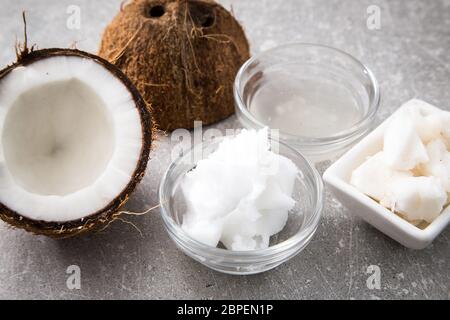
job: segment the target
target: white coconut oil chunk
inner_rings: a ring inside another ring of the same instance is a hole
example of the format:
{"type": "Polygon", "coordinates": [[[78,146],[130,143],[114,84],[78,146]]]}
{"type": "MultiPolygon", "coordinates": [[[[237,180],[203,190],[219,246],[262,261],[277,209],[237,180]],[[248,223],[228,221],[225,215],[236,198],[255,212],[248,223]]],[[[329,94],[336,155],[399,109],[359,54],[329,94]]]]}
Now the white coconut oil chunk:
{"type": "Polygon", "coordinates": [[[215,247],[220,243],[230,250],[239,251],[245,251],[265,248],[269,247],[270,237],[282,231],[288,219],[289,212],[295,205],[292,195],[298,169],[292,161],[271,151],[268,136],[268,129],[258,131],[250,130],[244,130],[234,137],[227,137],[220,144],[217,150],[204,159],[198,162],[194,170],[188,172],[181,183],[181,187],[187,203],[187,211],[183,218],[182,228],[194,239],[207,245],[215,247]]]}
{"type": "Polygon", "coordinates": [[[407,220],[416,223],[422,221],[431,223],[438,217],[449,202],[450,182],[450,137],[449,133],[450,121],[450,113],[439,109],[423,101],[415,99],[406,103],[387,125],[384,136],[383,150],[369,158],[361,165],[353,171],[351,178],[351,184],[365,194],[380,202],[380,204],[399,214],[407,220]]]}

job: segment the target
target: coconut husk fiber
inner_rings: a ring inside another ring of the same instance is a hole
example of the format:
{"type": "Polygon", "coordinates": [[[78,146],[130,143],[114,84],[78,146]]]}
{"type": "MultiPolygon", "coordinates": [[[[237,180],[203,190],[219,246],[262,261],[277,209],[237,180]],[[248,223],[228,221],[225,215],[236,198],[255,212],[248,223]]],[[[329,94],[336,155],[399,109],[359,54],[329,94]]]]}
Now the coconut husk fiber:
{"type": "Polygon", "coordinates": [[[214,1],[206,0],[135,0],[124,5],[119,13],[105,30],[99,51],[99,55],[118,66],[134,83],[152,109],[154,123],[162,130],[171,131],[178,128],[192,129],[196,120],[208,125],[226,118],[234,113],[233,86],[235,77],[240,67],[249,57],[249,45],[243,30],[232,14],[214,1]]]}

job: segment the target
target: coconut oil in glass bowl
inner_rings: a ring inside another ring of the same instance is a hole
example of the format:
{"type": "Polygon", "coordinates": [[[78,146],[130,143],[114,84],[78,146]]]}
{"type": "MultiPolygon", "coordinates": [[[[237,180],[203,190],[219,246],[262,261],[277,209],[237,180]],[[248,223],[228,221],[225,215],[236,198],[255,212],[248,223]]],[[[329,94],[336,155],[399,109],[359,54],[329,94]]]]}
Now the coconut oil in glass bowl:
{"type": "Polygon", "coordinates": [[[308,245],[316,231],[320,220],[323,204],[323,189],[322,180],[316,169],[296,150],[276,140],[270,140],[271,149],[276,150],[278,154],[291,160],[299,170],[296,177],[292,194],[295,201],[295,207],[289,212],[289,216],[285,226],[282,231],[271,237],[269,248],[246,251],[238,251],[228,250],[223,247],[212,247],[196,240],[187,233],[181,226],[188,207],[186,198],[182,191],[181,184],[187,173],[194,169],[197,165],[196,155],[202,155],[204,159],[217,150],[222,140],[218,138],[195,145],[190,151],[176,159],[168,168],[161,181],[159,192],[161,207],[161,214],[164,225],[169,235],[180,249],[189,256],[208,267],[220,272],[237,275],[244,275],[260,273],[272,269],[294,257],[308,245]]]}
{"type": "Polygon", "coordinates": [[[237,116],[243,125],[248,128],[261,128],[266,126],[280,131],[280,139],[298,150],[314,161],[333,160],[366,134],[370,130],[379,105],[379,91],[377,82],[371,71],[353,57],[339,50],[324,46],[308,44],[291,44],[270,50],[252,58],[242,67],[236,79],[234,90],[237,116]]]}

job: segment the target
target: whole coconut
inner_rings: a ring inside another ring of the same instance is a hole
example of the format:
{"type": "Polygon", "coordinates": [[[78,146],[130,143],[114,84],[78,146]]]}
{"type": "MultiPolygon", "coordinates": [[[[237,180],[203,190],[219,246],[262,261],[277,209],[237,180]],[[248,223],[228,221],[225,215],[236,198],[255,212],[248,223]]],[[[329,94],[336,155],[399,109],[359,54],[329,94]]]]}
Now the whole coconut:
{"type": "Polygon", "coordinates": [[[249,45],[243,30],[232,14],[214,1],[206,0],[135,0],[125,6],[105,30],[101,44],[99,55],[116,64],[135,84],[153,110],[154,122],[160,129],[170,131],[179,128],[193,128],[195,120],[202,121],[205,126],[229,117],[234,112],[233,91],[233,83],[240,66],[249,58],[249,45]]]}

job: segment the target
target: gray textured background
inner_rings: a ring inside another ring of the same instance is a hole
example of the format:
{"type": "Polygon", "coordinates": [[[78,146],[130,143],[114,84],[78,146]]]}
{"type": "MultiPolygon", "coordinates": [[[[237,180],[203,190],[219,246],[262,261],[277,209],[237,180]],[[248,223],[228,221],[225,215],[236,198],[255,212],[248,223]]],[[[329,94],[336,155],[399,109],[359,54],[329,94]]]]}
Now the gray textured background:
{"type": "MultiPolygon", "coordinates": [[[[143,233],[143,237],[130,225],[118,221],[103,232],[69,240],[57,241],[14,230],[0,222],[0,298],[83,298],[172,298],[230,298],[357,299],[450,298],[450,228],[446,229],[428,249],[421,251],[407,250],[356,217],[327,193],[326,207],[320,227],[311,244],[298,256],[275,270],[260,275],[244,277],[228,276],[211,271],[190,259],[177,250],[164,230],[158,211],[143,217],[128,217],[143,233]],[[82,290],[68,290],[66,286],[66,268],[73,264],[81,266],[82,290]],[[368,265],[378,265],[381,269],[381,290],[369,290],[366,285],[368,265]]],[[[418,97],[450,111],[450,1],[383,0],[229,0],[221,2],[228,8],[232,5],[236,16],[245,26],[254,53],[289,41],[318,42],[340,48],[356,56],[371,67],[379,80],[382,91],[381,121],[403,102],[412,97],[418,97]],[[366,8],[373,3],[381,8],[381,30],[369,31],[366,26],[366,8]]],[[[22,37],[21,9],[28,10],[29,41],[43,47],[68,46],[76,40],[80,49],[96,52],[103,29],[119,9],[120,1],[42,0],[0,0],[0,64],[5,65],[13,61],[15,36],[22,37]],[[66,27],[67,7],[72,4],[81,7],[81,30],[70,30],[66,27]]],[[[157,187],[163,171],[169,163],[170,143],[162,136],[154,148],[146,177],[127,206],[133,210],[141,210],[157,204],[157,187]]],[[[232,117],[217,127],[238,127],[236,120],[232,117]]]]}

